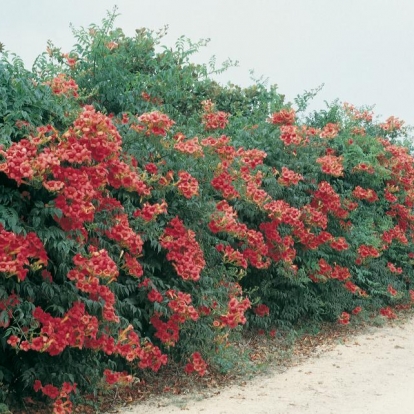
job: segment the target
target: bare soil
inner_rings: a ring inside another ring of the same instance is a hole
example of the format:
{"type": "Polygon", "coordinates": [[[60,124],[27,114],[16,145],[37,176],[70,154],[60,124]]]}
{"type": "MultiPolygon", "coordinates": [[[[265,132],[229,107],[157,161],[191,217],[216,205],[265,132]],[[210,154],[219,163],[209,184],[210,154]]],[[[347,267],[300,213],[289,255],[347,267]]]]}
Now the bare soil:
{"type": "Polygon", "coordinates": [[[305,358],[296,358],[289,368],[283,369],[275,366],[265,375],[261,375],[249,380],[240,380],[227,386],[190,392],[150,398],[136,405],[110,411],[125,414],[146,414],[150,413],[165,414],[181,413],[196,414],[290,414],[299,413],[322,414],[414,414],[414,318],[405,321],[377,328],[368,328],[364,333],[341,338],[334,341],[322,341],[314,346],[305,358]]]}

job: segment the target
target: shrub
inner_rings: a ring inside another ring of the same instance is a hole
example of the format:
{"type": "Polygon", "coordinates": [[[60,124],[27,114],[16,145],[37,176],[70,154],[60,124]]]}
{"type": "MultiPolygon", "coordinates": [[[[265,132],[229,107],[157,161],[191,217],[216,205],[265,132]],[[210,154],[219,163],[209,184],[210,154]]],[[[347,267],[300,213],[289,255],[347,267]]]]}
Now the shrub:
{"type": "Polygon", "coordinates": [[[24,70],[19,60],[10,63],[6,54],[0,67],[2,89],[5,97],[1,105],[2,143],[0,166],[0,337],[3,351],[0,355],[0,398],[13,389],[16,398],[33,393],[54,400],[54,412],[70,412],[76,392],[89,393],[104,378],[108,384],[129,382],[141,369],[159,370],[170,358],[187,361],[186,372],[203,375],[231,337],[231,332],[245,325],[292,327],[296,322],[327,320],[347,324],[358,314],[380,313],[386,317],[394,317],[391,305],[407,306],[414,298],[412,289],[413,161],[409,148],[399,143],[405,132],[401,121],[392,117],[382,124],[374,122],[370,111],[336,103],[307,117],[301,115],[307,96],[297,99],[298,113],[274,89],[258,84],[246,89],[220,86],[209,77],[207,65],[193,65],[188,58],[202,45],[179,41],[176,50],[155,50],[161,36],[140,29],[132,39],[125,36],[120,29],[113,30],[112,15],[100,27],[94,26],[74,32],[78,42],[73,51],[65,55],[50,43],[47,54],[39,58],[33,74],[24,70]]]}

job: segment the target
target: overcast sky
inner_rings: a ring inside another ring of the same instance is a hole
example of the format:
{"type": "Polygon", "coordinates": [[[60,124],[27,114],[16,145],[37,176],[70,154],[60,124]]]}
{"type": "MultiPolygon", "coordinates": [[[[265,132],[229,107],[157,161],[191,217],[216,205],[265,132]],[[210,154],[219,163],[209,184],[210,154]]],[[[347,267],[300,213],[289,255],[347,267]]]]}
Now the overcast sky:
{"type": "Polygon", "coordinates": [[[211,41],[195,60],[206,62],[215,54],[219,62],[231,58],[239,61],[239,67],[231,69],[220,79],[246,86],[251,83],[249,70],[254,69],[256,75],[269,78],[269,84],[277,84],[280,91],[291,101],[298,93],[326,84],[312,107],[323,108],[323,100],[332,101],[336,98],[357,105],[376,105],[374,112],[384,118],[394,114],[414,126],[414,0],[162,0],[0,0],[0,42],[6,45],[6,49],[20,55],[29,68],[37,55],[45,50],[48,38],[63,51],[69,51],[74,42],[69,24],[78,27],[100,22],[108,10],[118,4],[120,15],[115,26],[122,28],[127,35],[133,35],[136,28],[158,29],[167,24],[170,30],[165,42],[170,47],[180,35],[184,35],[194,40],[210,37],[211,41]]]}

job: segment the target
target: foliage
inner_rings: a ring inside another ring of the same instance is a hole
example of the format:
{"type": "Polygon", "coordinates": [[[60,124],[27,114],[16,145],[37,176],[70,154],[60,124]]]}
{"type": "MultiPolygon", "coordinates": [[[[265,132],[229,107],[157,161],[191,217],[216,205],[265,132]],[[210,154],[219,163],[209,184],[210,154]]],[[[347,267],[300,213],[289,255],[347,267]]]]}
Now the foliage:
{"type": "MultiPolygon", "coordinates": [[[[408,307],[414,298],[413,284],[413,157],[399,139],[407,135],[401,121],[392,116],[383,124],[374,122],[370,111],[336,103],[301,120],[274,87],[268,88],[259,82],[245,90],[234,85],[220,86],[210,78],[215,65],[192,65],[190,58],[203,44],[179,39],[174,50],[158,47],[163,34],[141,29],[132,38],[113,28],[114,17],[111,13],[102,25],[74,31],[77,43],[67,55],[49,43],[47,53],[39,57],[32,72],[25,71],[20,61],[4,55],[0,67],[0,138],[3,145],[0,155],[0,401],[13,391],[15,399],[32,394],[53,400],[55,412],[70,412],[76,395],[93,391],[103,378],[108,385],[131,381],[143,368],[157,371],[171,359],[186,361],[186,373],[204,375],[208,368],[226,370],[226,349],[243,325],[266,329],[291,327],[298,322],[328,320],[346,324],[359,314],[395,317],[390,306],[408,307]]],[[[297,98],[298,110],[304,110],[314,91],[297,98]]]]}

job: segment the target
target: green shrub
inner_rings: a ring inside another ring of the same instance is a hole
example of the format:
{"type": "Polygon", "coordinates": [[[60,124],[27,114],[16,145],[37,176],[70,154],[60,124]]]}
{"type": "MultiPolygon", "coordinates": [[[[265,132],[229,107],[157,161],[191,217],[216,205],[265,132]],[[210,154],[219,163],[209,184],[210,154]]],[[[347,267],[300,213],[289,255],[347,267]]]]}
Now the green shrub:
{"type": "Polygon", "coordinates": [[[221,371],[234,364],[225,360],[232,334],[246,324],[263,329],[289,328],[298,322],[333,321],[345,324],[359,312],[394,317],[391,306],[408,307],[414,295],[411,289],[413,256],[413,159],[408,148],[399,142],[406,132],[398,119],[392,117],[382,124],[374,123],[370,111],[336,103],[305,117],[302,113],[310,94],[297,98],[298,113],[272,88],[259,83],[251,87],[221,86],[212,80],[209,65],[193,65],[189,57],[203,45],[178,40],[175,51],[157,46],[163,36],[141,29],[131,39],[114,27],[112,14],[102,24],[74,32],[78,44],[66,55],[50,44],[47,54],[39,57],[33,73],[24,70],[20,61],[4,55],[0,67],[2,99],[0,110],[0,138],[4,147],[0,153],[0,306],[0,400],[5,401],[12,390],[16,399],[35,393],[53,399],[55,411],[71,409],[75,394],[91,392],[104,378],[108,384],[129,381],[143,369],[159,370],[170,358],[187,362],[186,371],[205,375],[208,362],[221,371]]]}

